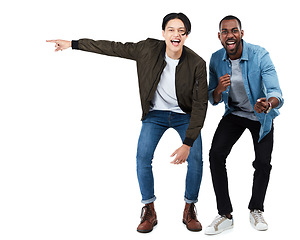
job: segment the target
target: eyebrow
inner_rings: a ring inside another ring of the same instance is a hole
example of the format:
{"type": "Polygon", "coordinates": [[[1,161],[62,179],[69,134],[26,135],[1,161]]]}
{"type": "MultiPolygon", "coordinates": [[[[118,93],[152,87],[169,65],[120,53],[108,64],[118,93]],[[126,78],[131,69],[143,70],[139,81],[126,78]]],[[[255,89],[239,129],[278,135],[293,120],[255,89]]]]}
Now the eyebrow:
{"type": "MultiPolygon", "coordinates": [[[[229,30],[226,28],[222,28],[221,30],[223,31],[224,30],[229,30]]],[[[238,27],[235,27],[230,30],[237,29],[238,29],[238,27]]]]}
{"type": "MultiPolygon", "coordinates": [[[[167,27],[167,29],[174,28],[176,27],[169,26],[171,27],[167,27]]],[[[177,29],[185,29],[185,27],[180,27],[177,29]]]]}

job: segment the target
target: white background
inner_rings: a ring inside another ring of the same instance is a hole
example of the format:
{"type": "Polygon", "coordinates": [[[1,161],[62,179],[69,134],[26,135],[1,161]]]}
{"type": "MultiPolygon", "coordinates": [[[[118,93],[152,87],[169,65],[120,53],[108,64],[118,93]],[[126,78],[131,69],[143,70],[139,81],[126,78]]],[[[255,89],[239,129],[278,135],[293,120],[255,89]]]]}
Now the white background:
{"type": "MultiPolygon", "coordinates": [[[[211,54],[222,47],[217,37],[219,20],[232,13],[240,18],[245,32],[244,39],[248,42],[265,47],[269,52],[277,70],[285,101],[281,114],[275,121],[275,142],[272,161],[273,169],[265,203],[265,217],[270,226],[267,232],[258,232],[250,226],[247,208],[251,193],[254,154],[251,135],[247,130],[234,148],[228,159],[228,170],[235,228],[213,238],[218,239],[270,239],[274,237],[285,237],[289,239],[297,234],[299,214],[299,142],[298,114],[299,64],[299,34],[298,3],[292,0],[278,1],[235,1],[176,1],[91,0],[81,1],[61,1],[14,0],[2,2],[0,8],[1,31],[0,110],[0,240],[19,239],[59,240],[78,239],[158,239],[193,239],[210,238],[202,232],[194,233],[188,231],[182,223],[184,184],[187,165],[175,166],[170,164],[170,154],[182,144],[175,130],[168,130],[161,140],[156,152],[153,167],[155,178],[156,208],[158,216],[158,225],[152,233],[144,235],[136,232],[142,205],[136,174],[135,153],[141,125],[140,119],[141,115],[135,62],[127,60],[72,50],[54,53],[54,44],[46,43],[47,39],[71,39],[87,38],[135,42],[149,37],[161,39],[161,23],[164,16],[171,12],[184,12],[192,21],[192,32],[185,44],[204,58],[208,65],[211,54]]],[[[224,105],[215,107],[209,106],[204,128],[202,132],[203,146],[204,174],[197,205],[198,217],[205,229],[217,214],[215,199],[209,169],[208,155],[213,134],[224,111],[224,105]]]]}

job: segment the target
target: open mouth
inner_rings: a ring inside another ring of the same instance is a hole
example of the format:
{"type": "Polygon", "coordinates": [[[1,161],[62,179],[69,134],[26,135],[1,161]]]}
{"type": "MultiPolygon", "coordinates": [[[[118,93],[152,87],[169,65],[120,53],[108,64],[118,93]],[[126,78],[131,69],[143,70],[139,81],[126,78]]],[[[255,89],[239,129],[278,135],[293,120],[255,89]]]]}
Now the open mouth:
{"type": "Polygon", "coordinates": [[[228,40],[227,42],[226,40],[226,44],[229,50],[231,50],[235,49],[236,45],[236,41],[232,40],[228,40]]]}
{"type": "Polygon", "coordinates": [[[171,40],[172,45],[175,46],[179,46],[179,45],[181,41],[178,39],[175,39],[171,40]]]}

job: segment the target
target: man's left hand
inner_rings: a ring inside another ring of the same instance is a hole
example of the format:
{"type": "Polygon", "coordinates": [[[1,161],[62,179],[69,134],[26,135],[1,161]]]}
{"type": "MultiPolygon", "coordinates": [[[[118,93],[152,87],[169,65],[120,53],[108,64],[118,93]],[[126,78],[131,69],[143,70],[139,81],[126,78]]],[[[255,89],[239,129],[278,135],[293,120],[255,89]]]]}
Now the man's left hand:
{"type": "Polygon", "coordinates": [[[181,147],[174,151],[174,153],[169,157],[174,157],[175,155],[175,159],[170,163],[174,164],[178,164],[176,165],[184,163],[187,159],[189,155],[190,150],[190,146],[183,144],[181,147]]]}
{"type": "Polygon", "coordinates": [[[265,98],[261,98],[259,99],[258,99],[254,107],[254,110],[258,113],[262,113],[266,111],[269,107],[269,104],[267,99],[265,98]]]}

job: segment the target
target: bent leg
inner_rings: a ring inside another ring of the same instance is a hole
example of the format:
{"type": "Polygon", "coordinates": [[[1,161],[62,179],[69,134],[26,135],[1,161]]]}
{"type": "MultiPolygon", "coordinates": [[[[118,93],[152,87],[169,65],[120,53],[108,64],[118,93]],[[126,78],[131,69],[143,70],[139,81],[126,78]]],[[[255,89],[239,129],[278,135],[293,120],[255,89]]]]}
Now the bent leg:
{"type": "Polygon", "coordinates": [[[203,169],[202,148],[202,145],[201,132],[198,137],[195,141],[192,147],[191,147],[189,156],[187,160],[188,164],[187,169],[186,181],[185,194],[185,201],[190,204],[192,203],[196,203],[198,201],[198,197],[201,183],[202,179],[203,169]]]}
{"type": "Polygon", "coordinates": [[[147,204],[153,202],[156,198],[154,194],[154,182],[152,168],[152,161],[155,149],[156,149],[157,145],[163,134],[167,129],[167,127],[155,123],[155,119],[152,118],[150,114],[145,121],[144,119],[138,142],[137,155],[136,157],[137,161],[137,175],[141,193],[142,197],[142,203],[147,204]]]}
{"type": "Polygon", "coordinates": [[[259,210],[264,211],[264,201],[269,181],[271,169],[272,169],[271,162],[271,156],[273,148],[273,134],[274,128],[272,127],[271,131],[258,143],[260,126],[258,122],[258,126],[250,129],[253,139],[255,154],[255,159],[253,163],[253,167],[255,168],[254,176],[253,180],[252,195],[249,205],[249,210],[259,210]]]}
{"type": "Polygon", "coordinates": [[[210,151],[209,157],[212,180],[217,202],[217,206],[219,214],[222,215],[228,214],[233,211],[229,195],[228,186],[228,182],[226,166],[226,159],[230,152],[233,146],[241,136],[245,129],[246,128],[239,124],[239,120],[237,116],[230,114],[230,115],[223,117],[219,124],[217,129],[213,138],[212,145],[210,151]]]}
{"type": "MultiPolygon", "coordinates": [[[[187,161],[188,164],[187,169],[185,189],[185,194],[184,199],[188,204],[195,203],[198,201],[199,190],[201,185],[203,169],[202,150],[202,145],[201,132],[198,137],[194,142],[192,147],[190,148],[190,152],[187,161]]],[[[185,138],[186,131],[189,125],[190,115],[178,115],[177,120],[180,120],[181,124],[176,124],[176,126],[173,126],[174,128],[179,134],[183,142],[185,138]]],[[[179,123],[179,121],[176,122],[179,123]]]]}

